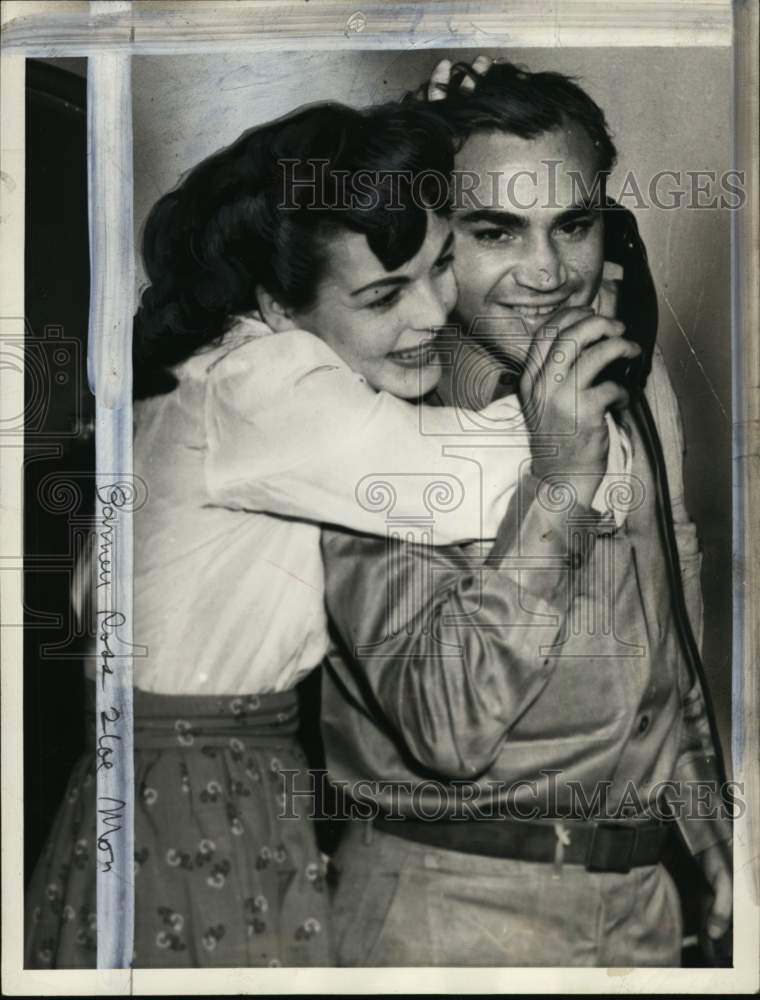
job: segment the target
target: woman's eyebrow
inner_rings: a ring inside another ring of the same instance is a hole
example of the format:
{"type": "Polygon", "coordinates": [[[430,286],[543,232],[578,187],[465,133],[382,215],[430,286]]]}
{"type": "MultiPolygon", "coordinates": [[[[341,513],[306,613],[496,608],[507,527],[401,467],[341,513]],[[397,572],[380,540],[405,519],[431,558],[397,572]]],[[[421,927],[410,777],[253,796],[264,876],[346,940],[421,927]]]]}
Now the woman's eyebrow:
{"type": "Polygon", "coordinates": [[[357,296],[364,292],[374,289],[390,285],[404,285],[409,283],[409,276],[391,276],[379,279],[369,283],[349,293],[351,297],[357,296]]]}
{"type": "MultiPolygon", "coordinates": [[[[349,293],[351,297],[357,296],[367,291],[391,285],[402,286],[408,284],[411,280],[409,276],[402,275],[385,277],[369,283],[349,293]]],[[[441,248],[436,258],[436,263],[451,250],[454,242],[454,234],[449,232],[443,243],[441,248]]]]}

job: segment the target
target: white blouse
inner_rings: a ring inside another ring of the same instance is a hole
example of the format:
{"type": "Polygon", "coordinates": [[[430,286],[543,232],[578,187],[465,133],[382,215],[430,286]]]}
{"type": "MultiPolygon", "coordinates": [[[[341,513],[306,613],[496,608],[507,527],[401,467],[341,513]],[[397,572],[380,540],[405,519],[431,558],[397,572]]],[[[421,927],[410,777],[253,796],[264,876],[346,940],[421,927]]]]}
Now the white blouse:
{"type": "MultiPolygon", "coordinates": [[[[217,344],[200,351],[174,369],[180,383],[171,393],[141,401],[135,407],[134,471],[147,484],[147,502],[135,515],[134,643],[146,651],[134,657],[134,686],[154,693],[232,695],[288,690],[323,659],[328,643],[319,534],[322,522],[433,545],[494,538],[522,468],[530,459],[529,439],[516,395],[505,396],[478,412],[457,408],[414,404],[373,389],[318,337],[301,330],[276,333],[257,319],[244,318],[217,344]]],[[[631,458],[627,434],[608,416],[610,435],[608,473],[628,474],[631,458]]],[[[601,486],[593,505],[607,513],[601,486]]]]}
{"type": "Polygon", "coordinates": [[[416,405],[371,388],[322,341],[306,331],[273,332],[261,322],[244,318],[217,345],[201,351],[174,369],[180,383],[171,393],[137,403],[133,471],[147,483],[148,501],[135,515],[135,643],[147,648],[134,662],[135,686],[147,692],[226,695],[286,690],[321,662],[328,643],[319,534],[322,521],[384,536],[388,531],[435,545],[494,537],[523,463],[529,460],[529,442],[516,396],[503,397],[478,414],[452,408],[416,405]]]}

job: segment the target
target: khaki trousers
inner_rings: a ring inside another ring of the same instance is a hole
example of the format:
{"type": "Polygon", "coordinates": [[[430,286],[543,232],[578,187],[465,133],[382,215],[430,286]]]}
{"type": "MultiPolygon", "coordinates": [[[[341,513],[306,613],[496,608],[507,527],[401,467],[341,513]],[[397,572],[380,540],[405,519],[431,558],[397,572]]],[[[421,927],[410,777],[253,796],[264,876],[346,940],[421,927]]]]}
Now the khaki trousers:
{"type": "Polygon", "coordinates": [[[429,847],[374,830],[369,823],[355,821],[349,826],[334,859],[338,880],[333,905],[333,928],[338,966],[587,966],[620,967],[680,965],[682,926],[680,901],[673,880],[661,865],[634,869],[627,874],[589,872],[579,865],[564,865],[557,871],[553,865],[492,858],[429,847]]]}

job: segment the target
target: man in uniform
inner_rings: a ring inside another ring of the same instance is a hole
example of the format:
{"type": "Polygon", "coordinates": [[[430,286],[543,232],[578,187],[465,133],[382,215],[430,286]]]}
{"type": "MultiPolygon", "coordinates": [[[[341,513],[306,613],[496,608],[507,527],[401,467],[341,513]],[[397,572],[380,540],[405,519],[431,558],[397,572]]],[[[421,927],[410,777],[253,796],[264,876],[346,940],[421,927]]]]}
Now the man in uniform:
{"type": "MultiPolygon", "coordinates": [[[[697,536],[683,504],[681,426],[675,397],[660,354],[652,349],[652,289],[643,248],[629,213],[610,209],[598,184],[616,157],[602,111],[583,90],[561,74],[531,74],[502,62],[485,70],[471,94],[452,87],[436,106],[458,135],[452,223],[456,236],[459,332],[439,347],[445,371],[437,390],[441,403],[475,409],[498,393],[519,392],[533,453],[488,556],[470,547],[444,549],[396,540],[328,530],[323,535],[327,603],[337,642],[323,681],[322,723],[329,775],[345,792],[356,814],[336,854],[335,940],[341,965],[678,965],[682,931],[679,896],[661,861],[666,836],[674,823],[715,891],[707,931],[714,940],[725,933],[731,916],[730,828],[716,791],[722,777],[693,635],[702,638],[697,536]],[[697,788],[713,791],[699,810],[697,788]],[[594,499],[610,485],[602,512],[594,499]]],[[[478,427],[463,429],[463,452],[510,445],[478,427]]]]}

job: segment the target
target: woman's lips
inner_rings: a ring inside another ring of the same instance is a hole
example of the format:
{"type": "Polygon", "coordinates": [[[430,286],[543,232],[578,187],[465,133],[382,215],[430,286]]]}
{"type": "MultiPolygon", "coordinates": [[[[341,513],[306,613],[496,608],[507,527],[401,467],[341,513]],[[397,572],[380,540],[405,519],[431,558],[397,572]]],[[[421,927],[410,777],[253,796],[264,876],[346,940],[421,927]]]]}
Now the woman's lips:
{"type": "Polygon", "coordinates": [[[435,358],[433,350],[433,340],[429,340],[414,348],[402,351],[389,352],[387,356],[395,363],[408,367],[416,368],[423,364],[430,364],[434,362],[435,358]]]}

